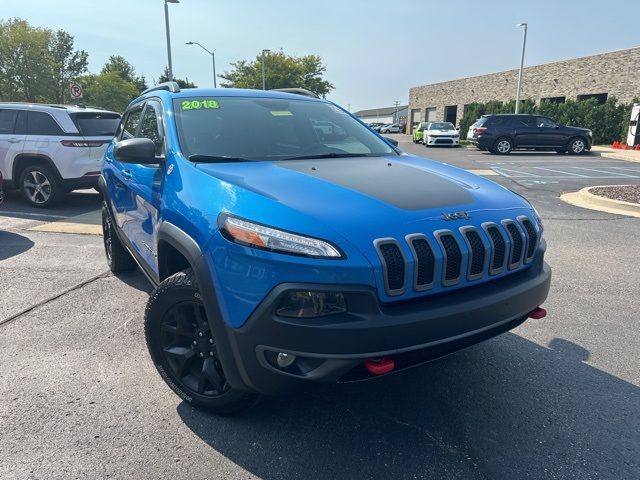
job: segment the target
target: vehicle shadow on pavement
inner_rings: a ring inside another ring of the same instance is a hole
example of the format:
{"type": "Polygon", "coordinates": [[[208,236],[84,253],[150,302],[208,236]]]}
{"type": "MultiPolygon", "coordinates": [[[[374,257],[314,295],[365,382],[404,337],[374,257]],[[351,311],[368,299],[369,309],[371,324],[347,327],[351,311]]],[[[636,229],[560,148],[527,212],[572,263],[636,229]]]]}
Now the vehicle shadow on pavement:
{"type": "Polygon", "coordinates": [[[12,232],[0,231],[0,261],[19,255],[31,249],[34,245],[33,241],[26,237],[12,232]]]}
{"type": "Polygon", "coordinates": [[[153,287],[148,279],[144,275],[138,267],[136,270],[130,271],[121,272],[114,275],[121,281],[127,285],[135,289],[140,291],[145,292],[150,295],[153,290],[153,287]]]}
{"type": "Polygon", "coordinates": [[[54,207],[44,208],[36,208],[29,205],[24,199],[19,191],[11,191],[5,192],[6,196],[5,202],[0,210],[0,217],[4,216],[15,218],[31,219],[46,218],[52,216],[74,216],[90,212],[100,208],[101,200],[101,196],[92,190],[86,190],[68,193],[60,203],[54,207]]]}
{"type": "Polygon", "coordinates": [[[640,478],[640,388],[587,364],[589,351],[567,340],[553,339],[546,349],[513,333],[508,333],[493,340],[423,366],[373,382],[308,389],[301,393],[266,399],[244,415],[230,418],[218,417],[201,411],[182,402],[176,410],[189,428],[215,450],[251,473],[264,479],[393,478],[518,478],[640,478]]]}

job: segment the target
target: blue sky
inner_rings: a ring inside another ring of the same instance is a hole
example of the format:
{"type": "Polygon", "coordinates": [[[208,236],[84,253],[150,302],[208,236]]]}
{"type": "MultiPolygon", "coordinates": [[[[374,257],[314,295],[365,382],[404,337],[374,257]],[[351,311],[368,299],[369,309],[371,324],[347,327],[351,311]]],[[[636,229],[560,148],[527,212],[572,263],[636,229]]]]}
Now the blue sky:
{"type": "MultiPolygon", "coordinates": [[[[640,45],[636,4],[630,0],[554,0],[460,0],[456,1],[408,0],[383,1],[345,0],[304,1],[282,0],[181,0],[180,4],[170,5],[174,74],[179,77],[187,77],[200,86],[212,86],[211,58],[197,47],[184,45],[188,41],[197,41],[216,52],[218,73],[227,70],[231,61],[254,58],[263,48],[299,55],[314,53],[322,57],[327,67],[327,77],[336,87],[329,98],[346,107],[350,103],[352,111],[392,105],[395,99],[405,103],[411,86],[509,69],[518,67],[522,33],[514,24],[524,21],[530,24],[525,65],[531,65],[640,45]]],[[[2,10],[3,18],[22,17],[34,25],[66,30],[75,36],[77,47],[89,51],[91,71],[98,72],[109,55],[121,54],[150,79],[158,78],[166,63],[163,0],[26,0],[6,2],[2,10]]]]}

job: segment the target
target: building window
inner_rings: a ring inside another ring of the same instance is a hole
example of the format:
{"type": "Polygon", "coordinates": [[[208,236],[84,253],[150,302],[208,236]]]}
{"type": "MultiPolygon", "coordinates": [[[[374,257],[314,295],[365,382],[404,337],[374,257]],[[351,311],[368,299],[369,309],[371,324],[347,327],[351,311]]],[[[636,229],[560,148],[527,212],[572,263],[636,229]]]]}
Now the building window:
{"type": "Polygon", "coordinates": [[[565,103],[567,97],[563,96],[559,96],[557,97],[551,97],[541,98],[541,102],[544,102],[558,104],[565,103]]]}
{"type": "Polygon", "coordinates": [[[608,93],[601,93],[597,94],[590,94],[578,95],[577,98],[578,101],[588,100],[592,98],[596,99],[596,100],[599,104],[603,104],[607,101],[608,95],[608,93]]]}

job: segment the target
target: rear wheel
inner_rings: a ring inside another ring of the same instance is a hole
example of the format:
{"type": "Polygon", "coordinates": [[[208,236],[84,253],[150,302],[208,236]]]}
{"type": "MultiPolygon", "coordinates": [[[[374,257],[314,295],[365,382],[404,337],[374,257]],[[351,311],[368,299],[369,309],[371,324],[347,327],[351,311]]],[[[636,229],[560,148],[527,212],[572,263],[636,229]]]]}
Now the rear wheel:
{"type": "Polygon", "coordinates": [[[40,208],[46,208],[54,205],[60,201],[64,195],[64,191],[59,184],[58,180],[49,167],[37,165],[33,165],[26,168],[20,176],[20,188],[24,197],[32,206],[40,208]]]}
{"type": "Polygon", "coordinates": [[[159,373],[171,389],[186,402],[208,409],[219,414],[234,414],[250,407],[258,400],[258,395],[233,389],[227,381],[217,351],[218,341],[212,333],[197,284],[192,269],[186,269],[167,278],[155,289],[150,298],[145,311],[145,336],[151,357],[159,373]]]}
{"type": "Polygon", "coordinates": [[[505,155],[509,154],[512,150],[513,146],[511,140],[506,137],[502,137],[497,139],[495,143],[493,148],[493,152],[501,155],[505,155]]]}
{"type": "Polygon", "coordinates": [[[571,154],[578,155],[583,154],[586,149],[586,143],[584,139],[580,137],[574,137],[569,140],[568,146],[568,150],[571,154]]]}

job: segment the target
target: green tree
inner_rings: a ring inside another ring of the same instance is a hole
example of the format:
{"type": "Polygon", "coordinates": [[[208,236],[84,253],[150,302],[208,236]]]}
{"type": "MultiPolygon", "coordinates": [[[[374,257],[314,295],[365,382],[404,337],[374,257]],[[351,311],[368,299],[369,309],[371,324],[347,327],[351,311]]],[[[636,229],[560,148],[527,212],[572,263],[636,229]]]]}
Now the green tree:
{"type": "MultiPolygon", "coordinates": [[[[183,79],[175,78],[175,76],[173,80],[179,85],[181,89],[184,88],[198,88],[195,84],[189,81],[188,78],[183,79]]],[[[159,78],[157,83],[162,83],[170,81],[169,72],[168,67],[166,67],[163,73],[159,78]]]]}
{"type": "Polygon", "coordinates": [[[144,75],[137,76],[135,69],[130,62],[127,61],[123,56],[117,55],[111,55],[101,70],[102,74],[109,72],[116,72],[122,79],[135,85],[139,92],[140,92],[148,88],[144,75]]]}
{"type": "Polygon", "coordinates": [[[54,101],[58,103],[64,103],[69,97],[67,92],[70,84],[79,76],[87,71],[88,59],[88,53],[83,50],[74,50],[74,37],[61,29],[52,34],[49,43],[50,60],[52,67],[53,83],[55,84],[54,101]]]}
{"type": "Polygon", "coordinates": [[[95,106],[118,112],[123,112],[126,107],[139,93],[135,84],[123,79],[116,71],[109,71],[96,75],[87,75],[79,79],[84,88],[84,103],[95,106]]]}
{"type": "MultiPolygon", "coordinates": [[[[318,55],[309,55],[298,57],[287,55],[283,52],[273,52],[264,56],[265,83],[267,89],[288,88],[294,87],[304,88],[324,97],[334,88],[333,84],[323,79],[326,69],[318,55]]],[[[231,64],[233,69],[218,76],[223,79],[222,86],[226,87],[262,89],[262,63],[263,57],[260,53],[253,61],[241,60],[231,64]]]]}
{"type": "Polygon", "coordinates": [[[6,21],[0,21],[0,99],[6,101],[13,101],[44,102],[53,100],[52,93],[54,86],[54,78],[52,70],[52,61],[49,49],[52,35],[50,30],[30,26],[26,21],[17,18],[6,21]]]}

